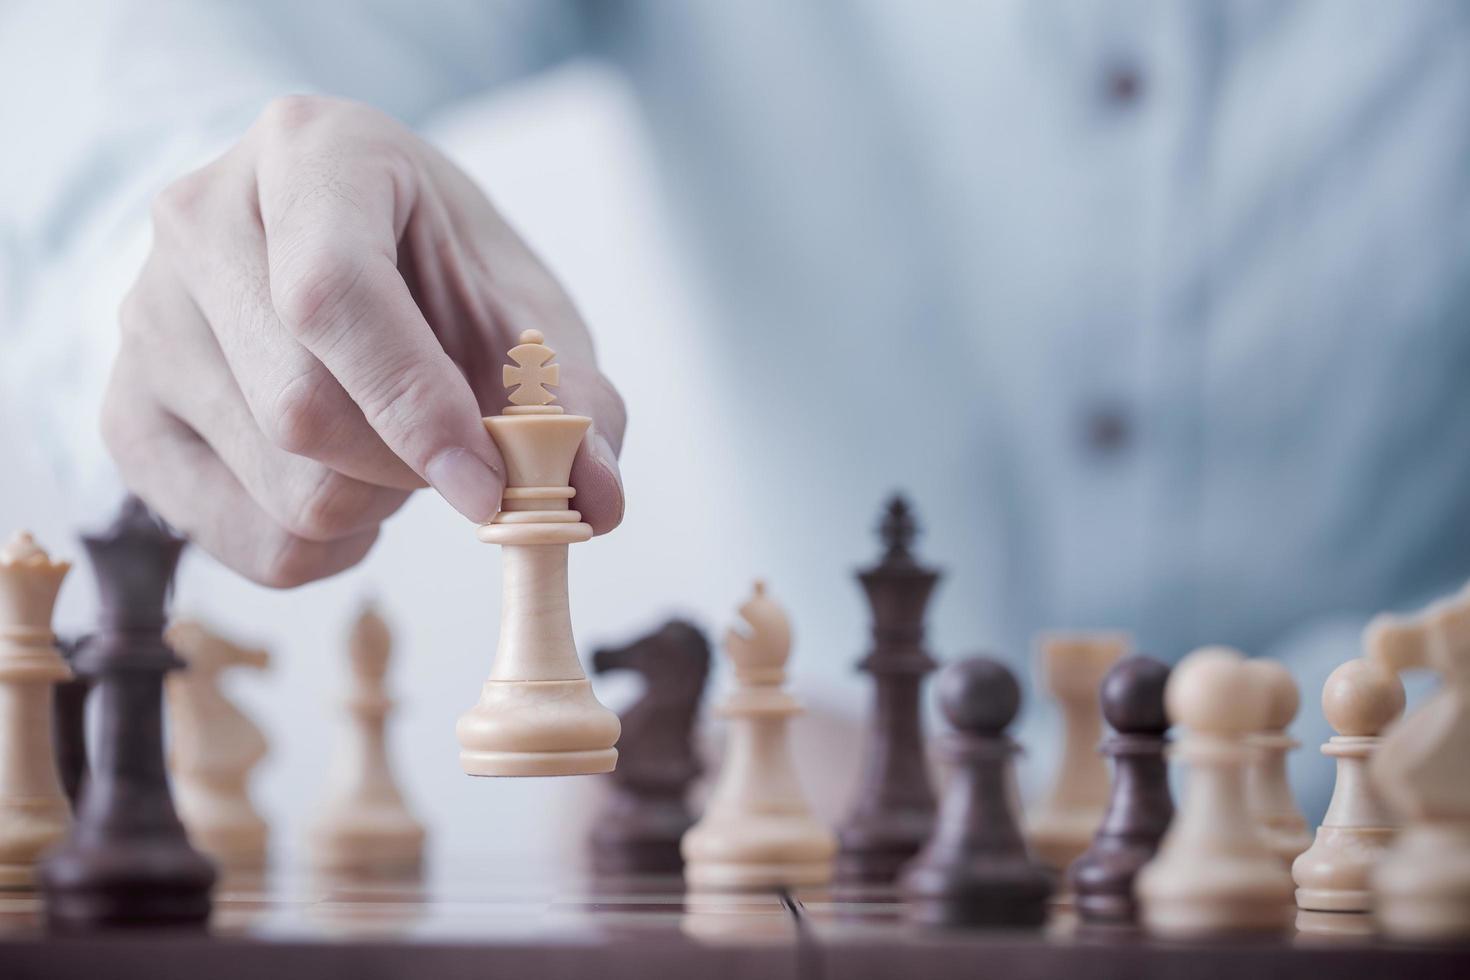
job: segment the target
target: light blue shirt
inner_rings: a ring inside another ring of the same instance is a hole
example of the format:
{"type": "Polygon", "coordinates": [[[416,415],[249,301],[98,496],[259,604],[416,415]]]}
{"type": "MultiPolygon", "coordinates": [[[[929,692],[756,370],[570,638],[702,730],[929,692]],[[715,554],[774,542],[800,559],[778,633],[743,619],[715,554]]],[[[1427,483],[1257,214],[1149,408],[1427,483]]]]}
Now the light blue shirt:
{"type": "MultiPolygon", "coordinates": [[[[12,321],[34,324],[37,295],[67,248],[128,208],[116,203],[204,145],[237,135],[269,96],[301,88],[357,97],[413,122],[475,93],[581,54],[622,68],[641,100],[668,197],[724,311],[722,348],[749,414],[730,434],[770,491],[798,505],[770,505],[767,533],[797,541],[826,567],[855,565],[873,546],[860,534],[888,488],[911,488],[929,527],[926,546],[962,574],[936,610],[942,634],[1019,655],[1035,628],[1122,624],[1136,629],[1143,649],[1172,660],[1205,642],[1288,659],[1311,706],[1328,669],[1355,654],[1366,616],[1446,593],[1470,575],[1470,6],[1453,0],[1154,2],[688,2],[256,2],[78,4],[74,17],[57,16],[54,4],[10,5],[0,15],[4,187],[0,248],[12,321]],[[57,100],[24,97],[40,77],[57,100]]],[[[1309,742],[1327,734],[1311,709],[1301,734],[1309,742]]]]}

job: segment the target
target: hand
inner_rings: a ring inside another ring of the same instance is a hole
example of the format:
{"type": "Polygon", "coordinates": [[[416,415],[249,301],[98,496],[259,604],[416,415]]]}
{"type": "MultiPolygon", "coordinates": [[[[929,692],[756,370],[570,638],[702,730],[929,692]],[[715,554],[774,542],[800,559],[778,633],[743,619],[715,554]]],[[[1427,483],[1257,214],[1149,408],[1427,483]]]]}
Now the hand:
{"type": "Polygon", "coordinates": [[[599,534],[617,526],[624,508],[617,459],[626,419],[619,395],[598,370],[585,326],[562,288],[465,175],[400,124],[363,105],[315,97],[289,97],[273,102],[240,142],[215,162],[165,188],[154,205],[154,248],[121,308],[121,343],[105,401],[102,433],[127,483],[166,519],[229,566],[265,585],[288,587],[335,574],[361,560],[376,538],[379,524],[426,482],[471,521],[485,522],[498,510],[505,465],[479,419],[504,404],[500,367],[522,329],[540,329],[563,366],[559,403],[594,422],[571,470],[577,508],[599,534]]]}

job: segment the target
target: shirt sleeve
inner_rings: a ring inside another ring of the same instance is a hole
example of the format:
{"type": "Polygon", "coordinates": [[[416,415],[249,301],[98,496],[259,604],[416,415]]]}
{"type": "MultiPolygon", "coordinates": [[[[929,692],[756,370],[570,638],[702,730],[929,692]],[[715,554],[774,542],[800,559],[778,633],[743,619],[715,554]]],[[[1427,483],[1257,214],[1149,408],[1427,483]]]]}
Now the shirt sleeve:
{"type": "Polygon", "coordinates": [[[320,92],[360,99],[414,125],[460,99],[543,68],[578,51],[582,24],[571,0],[356,0],[352,2],[283,0],[19,0],[0,8],[0,187],[0,342],[0,408],[20,438],[21,462],[48,466],[71,506],[96,506],[116,493],[116,481],[96,430],[102,392],[115,348],[115,309],[147,252],[147,203],[171,179],[216,157],[242,133],[270,98],[292,92],[320,92]]]}

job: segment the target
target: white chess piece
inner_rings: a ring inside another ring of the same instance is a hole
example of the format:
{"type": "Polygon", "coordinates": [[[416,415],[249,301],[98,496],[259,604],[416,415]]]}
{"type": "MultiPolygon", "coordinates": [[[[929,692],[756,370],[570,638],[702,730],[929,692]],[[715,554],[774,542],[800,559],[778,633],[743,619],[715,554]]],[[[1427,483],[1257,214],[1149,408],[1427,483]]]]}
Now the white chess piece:
{"type": "Polygon", "coordinates": [[[31,887],[36,859],[64,836],[70,824],[70,808],[57,771],[52,729],[53,686],[72,675],[57,649],[51,627],[52,611],[62,582],[71,565],[52,561],[27,533],[21,531],[0,552],[0,889],[31,887]]]}
{"type": "Polygon", "coordinates": [[[309,832],[308,843],[311,863],[317,870],[351,875],[395,877],[415,874],[421,866],[425,831],[407,807],[393,777],[387,750],[385,724],[393,702],[386,692],[385,677],[389,661],[391,636],[381,616],[370,606],[363,610],[353,627],[349,646],[352,671],[352,691],[346,701],[350,723],[345,742],[346,751],[332,769],[337,785],[309,832]]]}
{"type": "Polygon", "coordinates": [[[1428,666],[1439,674],[1442,685],[1417,709],[1388,730],[1370,764],[1370,775],[1383,799],[1402,822],[1398,837],[1373,870],[1374,912],[1385,934],[1420,941],[1470,938],[1470,585],[1458,594],[1436,603],[1412,619],[1384,615],[1369,625],[1371,657],[1396,670],[1428,666]]]}
{"type": "Polygon", "coordinates": [[[1244,770],[1249,753],[1247,735],[1264,727],[1270,693],[1237,650],[1211,646],[1191,653],[1173,669],[1166,688],[1166,706],[1171,722],[1185,730],[1175,754],[1188,769],[1183,800],[1155,858],[1140,871],[1136,884],[1144,925],[1153,933],[1173,937],[1201,937],[1239,932],[1284,930],[1294,914],[1292,881],[1285,867],[1261,838],[1246,805],[1244,770]]]}
{"type": "Polygon", "coordinates": [[[1246,662],[1246,669],[1255,674],[1262,689],[1268,692],[1262,727],[1248,736],[1247,743],[1251,751],[1246,773],[1246,788],[1248,807],[1262,837],[1287,868],[1312,842],[1305,819],[1294,799],[1287,774],[1286,757],[1301,744],[1285,731],[1295,718],[1301,705],[1299,688],[1287,667],[1279,661],[1256,657],[1246,662]]]}
{"type": "Polygon", "coordinates": [[[1368,912],[1372,906],[1370,873],[1395,836],[1396,822],[1368,778],[1368,763],[1381,741],[1380,733],[1400,716],[1406,703],[1403,685],[1393,671],[1373,660],[1362,658],[1347,661],[1335,669],[1324,684],[1322,704],[1325,717],[1338,734],[1321,747],[1323,754],[1336,759],[1336,780],[1330,805],[1311,847],[1295,859],[1292,870],[1297,886],[1296,903],[1300,909],[1325,912],[1368,912]]]}
{"type": "Polygon", "coordinates": [[[592,419],[566,414],[545,386],[558,384],[559,370],[539,331],[527,330],[509,354],[515,365],[503,368],[511,403],[501,415],[484,419],[485,426],[500,449],[508,471],[501,512],[476,532],[481,541],[502,545],[503,587],[499,643],[492,668],[476,705],[459,718],[456,728],[463,771],[477,776],[543,776],[603,773],[615,768],[620,719],[597,701],[578,657],[571,628],[567,574],[568,544],[589,540],[593,531],[568,504],[576,492],[568,483],[573,459],[592,419]]]}
{"type": "Polygon", "coordinates": [[[188,666],[167,676],[166,687],[170,727],[169,760],[174,782],[174,801],[194,845],[228,871],[251,871],[265,868],[268,846],[269,828],[251,801],[248,784],[251,772],[268,753],[268,744],[261,730],[219,690],[220,672],[235,666],[264,671],[269,665],[268,652],[239,646],[193,621],[177,621],[166,631],[167,642],[188,666]]]}
{"type": "Polygon", "coordinates": [[[791,642],[789,622],[782,608],[768,596],[762,583],[756,582],[753,597],[739,608],[745,626],[730,629],[725,636],[725,649],[735,669],[737,687],[718,709],[729,721],[727,748],[723,764],[702,818],[685,835],[681,843],[687,883],[694,889],[735,890],[823,884],[831,878],[836,847],[835,835],[812,816],[790,757],[788,720],[802,711],[797,701],[783,689],[791,642]]]}
{"type": "Polygon", "coordinates": [[[1083,633],[1075,634],[1043,634],[1037,641],[1037,657],[1042,679],[1061,709],[1064,736],[1062,758],[1050,791],[1026,820],[1026,837],[1037,860],[1055,870],[1063,871],[1088,848],[1106,809],[1110,785],[1107,768],[1097,748],[1102,736],[1100,689],[1103,676],[1133,645],[1131,636],[1120,633],[1083,633]]]}

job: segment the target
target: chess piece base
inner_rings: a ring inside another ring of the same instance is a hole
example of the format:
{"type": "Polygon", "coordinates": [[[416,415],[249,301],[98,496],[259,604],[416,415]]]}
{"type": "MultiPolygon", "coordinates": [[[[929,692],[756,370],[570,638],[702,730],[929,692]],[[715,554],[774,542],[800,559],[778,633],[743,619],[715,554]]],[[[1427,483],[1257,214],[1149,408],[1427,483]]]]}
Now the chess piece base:
{"type": "Polygon", "coordinates": [[[1392,843],[1396,829],[1389,827],[1334,827],[1325,825],[1319,828],[1313,846],[1301,854],[1293,864],[1293,875],[1299,886],[1296,892],[1297,906],[1303,909],[1334,912],[1366,912],[1372,909],[1371,875],[1373,868],[1392,843]]]}
{"type": "Polygon", "coordinates": [[[11,863],[9,864],[0,864],[0,891],[15,890],[27,890],[33,887],[35,882],[34,865],[27,863],[11,863]]]}
{"type": "Polygon", "coordinates": [[[1026,861],[976,859],[971,866],[950,867],[943,855],[933,855],[933,864],[913,865],[904,875],[901,887],[911,921],[929,927],[1039,927],[1045,923],[1054,886],[1051,874],[1040,866],[1026,861]]]}
{"type": "Polygon", "coordinates": [[[776,862],[761,864],[751,864],[732,862],[695,862],[686,860],[684,866],[684,878],[688,887],[695,890],[740,891],[787,887],[819,886],[828,883],[832,876],[832,864],[829,859],[800,862],[776,862]]]}
{"type": "Polygon", "coordinates": [[[935,811],[931,808],[890,809],[872,817],[853,819],[838,832],[839,849],[834,870],[834,880],[843,885],[887,884],[895,881],[903,867],[918,854],[932,829],[935,811]]]}
{"type": "Polygon", "coordinates": [[[1357,939],[1375,935],[1377,930],[1372,916],[1361,912],[1338,912],[1303,909],[1297,913],[1295,926],[1299,935],[1320,940],[1345,939],[1357,939]]]}
{"type": "Polygon", "coordinates": [[[614,770],[617,758],[616,743],[622,727],[617,716],[596,700],[589,681],[583,678],[571,680],[516,681],[485,681],[478,704],[459,718],[456,730],[461,749],[460,758],[463,771],[474,776],[558,776],[605,773],[614,770]]]}
{"type": "Polygon", "coordinates": [[[666,799],[637,797],[633,792],[620,792],[602,815],[601,822],[592,833],[590,855],[594,872],[600,875],[679,875],[684,865],[679,846],[683,836],[693,824],[693,819],[682,797],[674,796],[666,799]]]}
{"type": "Polygon", "coordinates": [[[1373,903],[1372,892],[1366,889],[1355,890],[1341,889],[1319,889],[1297,888],[1296,893],[1296,904],[1300,910],[1336,913],[1350,913],[1371,911],[1373,903]]]}
{"type": "Polygon", "coordinates": [[[37,880],[44,893],[47,919],[59,927],[88,927],[101,925],[200,924],[210,915],[210,893],[217,874],[211,862],[192,848],[173,839],[157,841],[132,841],[127,848],[112,846],[64,846],[64,850],[55,851],[38,867],[37,880]]]}
{"type": "Polygon", "coordinates": [[[417,871],[423,865],[422,855],[425,833],[416,824],[395,831],[385,830],[312,837],[312,868],[319,873],[361,875],[373,877],[395,877],[417,871]]]}
{"type": "Polygon", "coordinates": [[[831,833],[807,815],[736,813],[709,821],[709,817],[689,831],[682,843],[686,883],[695,888],[741,890],[787,886],[826,885],[832,878],[836,842],[831,833]]]}
{"type": "Polygon", "coordinates": [[[262,869],[266,866],[268,850],[268,831],[262,826],[201,830],[196,828],[192,833],[191,842],[217,864],[222,870],[235,871],[249,871],[262,869]]]}
{"type": "Polygon", "coordinates": [[[1470,826],[1436,825],[1407,826],[1401,833],[1398,842],[1377,865],[1373,874],[1375,894],[1375,914],[1385,933],[1397,938],[1432,941],[1462,939],[1470,935],[1470,826]]]}
{"type": "MultiPolygon", "coordinates": [[[[1103,817],[1102,808],[1070,813],[1042,811],[1026,829],[1027,842],[1036,861],[1058,873],[1063,879],[1068,868],[1088,849],[1103,817]]],[[[1065,879],[1059,883],[1066,888],[1065,879]]]]}
{"type": "Polygon", "coordinates": [[[1136,882],[1143,924],[1152,933],[1181,939],[1244,932],[1273,932],[1289,928],[1296,914],[1293,882],[1273,852],[1263,852],[1259,856],[1229,858],[1223,854],[1191,855],[1186,859],[1153,862],[1143,869],[1136,882]]]}

